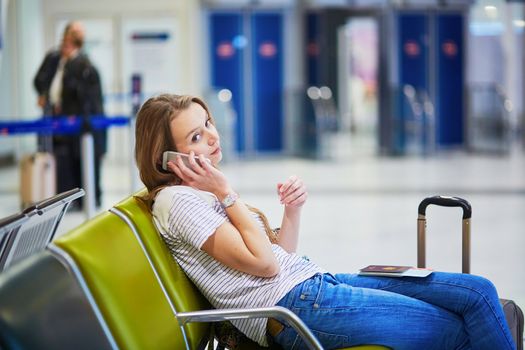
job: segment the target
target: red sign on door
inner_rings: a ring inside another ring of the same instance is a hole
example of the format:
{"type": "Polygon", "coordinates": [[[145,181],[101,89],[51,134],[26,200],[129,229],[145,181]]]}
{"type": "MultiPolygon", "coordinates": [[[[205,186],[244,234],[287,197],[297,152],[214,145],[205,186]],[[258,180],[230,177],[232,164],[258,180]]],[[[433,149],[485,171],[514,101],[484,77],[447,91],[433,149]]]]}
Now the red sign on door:
{"type": "Polygon", "coordinates": [[[262,43],[261,43],[259,47],[259,53],[262,57],[271,58],[275,56],[277,52],[277,50],[276,45],[272,42],[267,41],[262,43]]]}
{"type": "Polygon", "coordinates": [[[233,46],[230,42],[225,41],[219,43],[216,50],[217,54],[220,58],[226,59],[231,57],[235,54],[235,50],[233,46]]]}
{"type": "Polygon", "coordinates": [[[446,40],[442,45],[442,49],[444,54],[449,57],[452,58],[456,56],[458,51],[458,49],[456,43],[452,40],[446,40]]]}
{"type": "Polygon", "coordinates": [[[407,40],[404,45],[404,51],[408,57],[414,57],[419,56],[420,52],[420,47],[418,43],[414,40],[407,40]]]}

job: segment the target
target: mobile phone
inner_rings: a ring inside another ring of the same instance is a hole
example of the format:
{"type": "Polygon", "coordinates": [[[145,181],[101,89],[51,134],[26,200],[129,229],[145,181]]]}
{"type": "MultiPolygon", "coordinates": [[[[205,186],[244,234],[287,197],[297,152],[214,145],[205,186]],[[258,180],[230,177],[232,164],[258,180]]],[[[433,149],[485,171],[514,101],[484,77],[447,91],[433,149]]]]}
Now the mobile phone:
{"type": "MultiPolygon", "coordinates": [[[[163,154],[162,168],[165,170],[169,170],[167,163],[171,161],[175,163],[177,159],[177,156],[181,156],[181,158],[183,162],[187,167],[191,168],[190,162],[189,159],[189,155],[187,154],[174,151],[165,151],[163,154]]],[[[194,156],[195,161],[201,166],[200,159],[196,156],[194,156]]],[[[206,161],[210,162],[207,158],[206,161]]]]}

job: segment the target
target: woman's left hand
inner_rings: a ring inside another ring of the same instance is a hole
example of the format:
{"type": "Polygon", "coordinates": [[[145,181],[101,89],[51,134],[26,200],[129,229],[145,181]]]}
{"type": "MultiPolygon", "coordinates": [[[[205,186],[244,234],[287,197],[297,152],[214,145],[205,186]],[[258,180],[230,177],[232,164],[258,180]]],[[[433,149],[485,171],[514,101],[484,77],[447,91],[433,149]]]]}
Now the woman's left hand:
{"type": "Polygon", "coordinates": [[[302,207],[306,201],[308,195],[306,189],[306,187],[301,179],[294,175],[289,178],[286,182],[277,184],[277,189],[279,197],[281,204],[283,204],[287,207],[298,208],[302,207]]]}

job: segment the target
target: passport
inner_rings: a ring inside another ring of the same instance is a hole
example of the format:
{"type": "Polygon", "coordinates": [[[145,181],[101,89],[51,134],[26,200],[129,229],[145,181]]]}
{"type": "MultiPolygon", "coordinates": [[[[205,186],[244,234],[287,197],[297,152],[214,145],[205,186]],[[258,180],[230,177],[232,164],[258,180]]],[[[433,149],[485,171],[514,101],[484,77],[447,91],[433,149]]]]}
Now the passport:
{"type": "Polygon", "coordinates": [[[365,276],[372,276],[395,277],[426,277],[432,273],[432,271],[427,269],[421,269],[408,266],[384,265],[369,265],[359,271],[358,275],[365,276]]]}
{"type": "Polygon", "coordinates": [[[412,267],[408,266],[402,266],[382,265],[370,265],[360,270],[362,272],[372,272],[391,273],[401,273],[410,269],[412,267]]]}

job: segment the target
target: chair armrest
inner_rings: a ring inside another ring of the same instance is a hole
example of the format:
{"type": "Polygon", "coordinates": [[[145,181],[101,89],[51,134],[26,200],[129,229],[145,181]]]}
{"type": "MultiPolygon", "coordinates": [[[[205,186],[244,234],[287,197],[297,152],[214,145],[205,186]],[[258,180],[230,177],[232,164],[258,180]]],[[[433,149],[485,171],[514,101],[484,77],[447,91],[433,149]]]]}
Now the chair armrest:
{"type": "Polygon", "coordinates": [[[309,348],[313,350],[322,350],[323,348],[317,339],[299,317],[289,310],[280,306],[273,307],[242,309],[223,309],[205,310],[189,312],[178,312],[176,316],[181,325],[191,322],[217,322],[229,320],[260,318],[277,318],[287,322],[290,326],[294,328],[309,348]]]}

